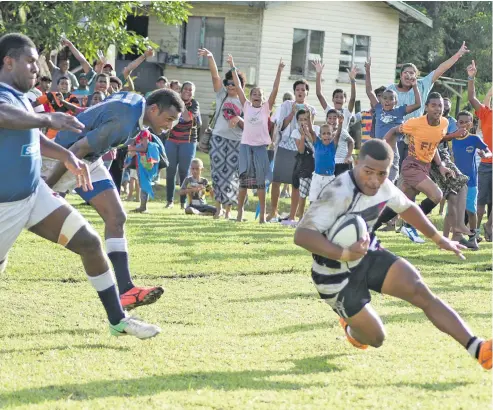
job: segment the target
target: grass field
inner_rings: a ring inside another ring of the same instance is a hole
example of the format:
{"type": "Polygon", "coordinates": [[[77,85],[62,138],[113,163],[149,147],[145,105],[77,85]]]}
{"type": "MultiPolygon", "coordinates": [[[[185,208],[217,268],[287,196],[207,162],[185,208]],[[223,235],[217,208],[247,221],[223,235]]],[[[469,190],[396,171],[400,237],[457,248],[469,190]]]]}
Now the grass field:
{"type": "MultiPolygon", "coordinates": [[[[110,337],[97,295],[87,281],[80,262],[76,256],[29,233],[22,234],[12,251],[8,271],[0,279],[0,408],[59,409],[457,409],[485,409],[491,406],[491,373],[486,372],[455,342],[435,329],[418,310],[396,299],[374,295],[373,304],[383,318],[388,336],[382,348],[359,351],[347,342],[334,314],[327,305],[318,299],[310,278],[311,255],[292,244],[293,229],[274,224],[259,225],[253,222],[253,213],[247,213],[248,222],[241,224],[229,221],[183,215],[179,209],[165,210],[162,201],[150,203],[150,215],[129,215],[127,231],[131,255],[131,266],[135,281],[139,285],[163,284],[168,289],[160,302],[137,310],[138,316],[160,325],[164,331],[159,337],[147,341],[110,337]]],[[[438,251],[430,244],[413,245],[400,234],[384,233],[381,237],[385,246],[416,263],[429,285],[464,317],[478,336],[491,337],[491,244],[483,244],[479,252],[468,253],[465,263],[438,251]]],[[[87,206],[77,206],[101,234],[103,226],[95,212],[87,206]]],[[[81,201],[72,195],[71,202],[78,205],[81,201]]],[[[126,203],[127,210],[137,203],[126,203]]]]}

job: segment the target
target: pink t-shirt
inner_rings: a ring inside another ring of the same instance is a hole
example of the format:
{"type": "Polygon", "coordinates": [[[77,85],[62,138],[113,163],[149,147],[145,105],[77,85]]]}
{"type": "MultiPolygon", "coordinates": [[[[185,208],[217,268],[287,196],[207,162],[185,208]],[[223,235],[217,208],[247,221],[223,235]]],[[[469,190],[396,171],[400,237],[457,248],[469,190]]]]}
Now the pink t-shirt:
{"type": "Polygon", "coordinates": [[[243,108],[244,114],[244,127],[242,135],[241,143],[253,146],[271,145],[271,140],[268,128],[268,120],[270,116],[269,102],[265,102],[261,107],[257,108],[252,106],[251,102],[246,101],[243,108]]]}

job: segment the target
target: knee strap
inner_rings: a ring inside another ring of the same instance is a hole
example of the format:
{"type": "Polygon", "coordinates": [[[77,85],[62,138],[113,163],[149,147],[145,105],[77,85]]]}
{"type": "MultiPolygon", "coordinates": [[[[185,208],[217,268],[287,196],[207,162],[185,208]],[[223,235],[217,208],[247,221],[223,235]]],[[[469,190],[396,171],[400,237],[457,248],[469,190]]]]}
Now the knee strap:
{"type": "Polygon", "coordinates": [[[88,225],[88,223],[78,211],[72,211],[67,217],[64,222],[61,228],[58,239],[58,243],[63,246],[67,246],[70,241],[81,228],[88,225]]]}

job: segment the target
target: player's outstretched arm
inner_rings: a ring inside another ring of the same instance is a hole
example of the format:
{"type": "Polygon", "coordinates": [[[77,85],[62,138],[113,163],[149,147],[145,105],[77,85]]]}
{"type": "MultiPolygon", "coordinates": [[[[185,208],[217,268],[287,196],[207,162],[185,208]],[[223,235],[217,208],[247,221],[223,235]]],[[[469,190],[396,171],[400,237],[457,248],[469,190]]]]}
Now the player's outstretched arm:
{"type": "Polygon", "coordinates": [[[13,106],[7,103],[0,102],[0,128],[23,130],[39,128],[50,128],[60,130],[67,130],[79,133],[85,126],[72,116],[62,113],[45,113],[41,114],[28,112],[13,106]]]}
{"type": "Polygon", "coordinates": [[[419,207],[415,204],[413,202],[408,209],[400,213],[402,219],[413,226],[434,242],[440,248],[455,253],[460,259],[465,259],[461,251],[465,247],[444,237],[441,233],[439,233],[435,227],[423,213],[419,207]]]}

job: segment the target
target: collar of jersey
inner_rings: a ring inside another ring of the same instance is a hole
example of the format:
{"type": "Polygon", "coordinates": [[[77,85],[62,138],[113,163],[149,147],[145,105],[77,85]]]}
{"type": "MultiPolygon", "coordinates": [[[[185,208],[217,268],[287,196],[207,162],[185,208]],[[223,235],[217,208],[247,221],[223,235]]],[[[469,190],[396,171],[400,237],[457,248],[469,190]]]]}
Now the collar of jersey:
{"type": "Polygon", "coordinates": [[[0,83],[0,87],[6,88],[7,89],[13,93],[15,95],[19,97],[20,96],[24,95],[24,93],[23,93],[18,90],[17,90],[11,86],[5,83],[1,82],[0,83]]]}
{"type": "Polygon", "coordinates": [[[355,189],[358,193],[362,193],[362,192],[358,185],[354,176],[353,170],[350,170],[349,173],[351,179],[355,187],[355,189]]]}

